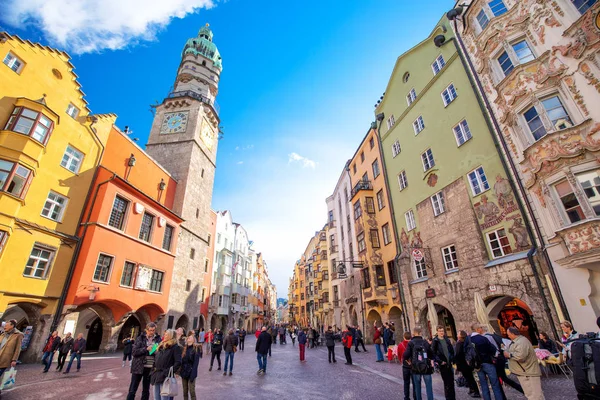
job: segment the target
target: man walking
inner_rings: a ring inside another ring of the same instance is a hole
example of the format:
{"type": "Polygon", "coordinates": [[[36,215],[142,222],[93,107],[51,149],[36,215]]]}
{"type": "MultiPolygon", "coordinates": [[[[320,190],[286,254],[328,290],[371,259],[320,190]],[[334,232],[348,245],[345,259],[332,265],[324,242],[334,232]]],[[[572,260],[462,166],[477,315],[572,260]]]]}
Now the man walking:
{"type": "Polygon", "coordinates": [[[54,354],[60,345],[61,339],[58,335],[58,331],[54,331],[47,340],[43,349],[42,363],[44,367],[43,373],[47,373],[51,365],[53,358],[54,354]]]}
{"type": "Polygon", "coordinates": [[[141,400],[149,400],[150,392],[150,377],[152,369],[154,365],[155,352],[161,341],[161,337],[156,332],[156,324],[151,322],[146,325],[145,332],[142,332],[135,341],[132,353],[133,359],[131,369],[131,380],[127,400],[134,400],[140,382],[142,382],[142,393],[141,400]]]}
{"type": "Polygon", "coordinates": [[[229,374],[231,377],[233,368],[234,358],[234,354],[236,350],[238,343],[238,336],[235,335],[233,329],[229,329],[228,334],[224,340],[223,346],[225,353],[225,360],[224,371],[223,375],[227,375],[227,370],[229,365],[229,374]]]}
{"type": "MultiPolygon", "coordinates": [[[[404,340],[398,345],[398,355],[401,361],[402,365],[403,378],[404,388],[404,400],[410,400],[410,389],[412,378],[410,360],[404,358],[404,353],[406,350],[411,339],[411,335],[410,332],[404,332],[403,336],[404,340]]],[[[414,382],[412,383],[413,391],[413,399],[416,398],[414,382]]]]}
{"type": "Polygon", "coordinates": [[[352,347],[352,340],[353,336],[351,332],[350,331],[350,327],[351,326],[347,325],[345,330],[342,333],[342,341],[344,348],[344,353],[346,360],[346,365],[352,365],[351,351],[350,350],[352,347]]]}
{"type": "Polygon", "coordinates": [[[475,346],[476,351],[481,361],[481,367],[477,372],[481,388],[481,395],[486,400],[491,400],[491,396],[488,384],[488,380],[494,394],[494,400],[503,400],[503,392],[500,386],[495,367],[493,363],[493,359],[497,351],[495,346],[487,338],[483,336],[484,332],[483,326],[478,323],[472,324],[472,332],[470,340],[475,346]]]}
{"type": "Polygon", "coordinates": [[[335,358],[335,338],[334,333],[331,326],[330,325],[325,333],[325,343],[328,350],[328,360],[331,364],[333,359],[333,364],[337,362],[335,358]]]}
{"type": "Polygon", "coordinates": [[[422,400],[421,387],[421,380],[424,380],[426,388],[427,400],[433,400],[432,378],[433,368],[432,359],[433,361],[433,353],[429,344],[421,335],[423,329],[419,326],[413,327],[413,336],[407,346],[402,359],[410,360],[411,370],[412,374],[416,400],[422,400]]]}
{"type": "Polygon", "coordinates": [[[301,362],[305,362],[305,349],[307,341],[307,337],[305,332],[304,329],[299,329],[298,332],[298,340],[299,348],[300,360],[301,362]]]}
{"type": "Polygon", "coordinates": [[[204,351],[204,345],[206,337],[206,333],[204,329],[205,328],[202,328],[199,333],[198,336],[198,341],[203,351],[204,351]]]}
{"type": "Polygon", "coordinates": [[[458,371],[462,374],[466,381],[469,389],[468,395],[474,398],[480,398],[479,388],[473,374],[474,372],[473,368],[467,364],[465,356],[466,348],[470,345],[470,341],[467,332],[463,331],[458,332],[458,339],[455,348],[455,363],[458,371]]]}
{"type": "Polygon", "coordinates": [[[73,347],[71,351],[71,357],[66,370],[63,374],[68,374],[70,371],[73,362],[76,357],[77,360],[77,372],[79,372],[81,367],[81,357],[86,348],[86,341],[83,337],[83,333],[79,333],[73,344],[73,347]]]}
{"type": "Polygon", "coordinates": [[[221,360],[220,356],[222,351],[223,335],[219,328],[214,335],[211,346],[211,359],[210,364],[209,371],[212,371],[213,365],[215,358],[217,359],[218,363],[218,369],[216,370],[221,370],[221,360]]]}
{"type": "MultiPolygon", "coordinates": [[[[5,323],[4,332],[0,336],[0,382],[2,382],[3,376],[6,369],[16,367],[20,353],[23,334],[16,329],[17,320],[11,319],[5,323]]],[[[0,396],[1,398],[1,391],[0,396]]]]}
{"type": "Polygon", "coordinates": [[[511,343],[506,351],[504,351],[504,355],[508,360],[509,368],[512,373],[518,376],[519,381],[528,400],[544,400],[544,397],[541,384],[541,372],[534,349],[529,341],[525,337],[521,335],[519,330],[515,327],[508,327],[507,334],[511,343]]]}
{"type": "Polygon", "coordinates": [[[258,337],[255,348],[257,355],[257,359],[259,367],[257,374],[262,375],[266,374],[267,362],[267,355],[271,346],[272,339],[263,325],[261,332],[258,337]]]}
{"type": "Polygon", "coordinates": [[[247,334],[246,330],[244,329],[243,329],[239,331],[239,346],[241,351],[245,350],[244,349],[245,338],[247,334]]]}
{"type": "Polygon", "coordinates": [[[448,400],[455,400],[454,373],[453,369],[454,357],[454,350],[451,342],[445,334],[445,328],[439,324],[437,327],[437,334],[432,343],[432,349],[434,356],[434,360],[439,369],[444,385],[445,398],[448,400]]]}
{"type": "Polygon", "coordinates": [[[57,371],[62,371],[65,362],[68,354],[73,348],[74,343],[74,339],[69,331],[65,336],[61,342],[59,348],[58,364],[56,368],[57,371]]]}
{"type": "Polygon", "coordinates": [[[359,347],[359,345],[362,345],[363,351],[367,353],[364,342],[363,337],[362,331],[360,330],[359,326],[355,326],[355,352],[360,352],[359,347]]]}

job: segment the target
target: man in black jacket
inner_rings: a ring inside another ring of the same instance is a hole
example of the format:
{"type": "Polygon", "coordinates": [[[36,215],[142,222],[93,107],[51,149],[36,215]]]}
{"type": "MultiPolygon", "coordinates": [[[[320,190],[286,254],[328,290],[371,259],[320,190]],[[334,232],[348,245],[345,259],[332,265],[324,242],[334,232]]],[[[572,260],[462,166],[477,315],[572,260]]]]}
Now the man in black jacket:
{"type": "Polygon", "coordinates": [[[480,398],[479,388],[473,374],[474,370],[467,363],[465,357],[466,346],[470,346],[470,340],[466,331],[460,331],[458,334],[458,340],[455,347],[455,363],[458,371],[462,374],[466,381],[469,390],[468,394],[474,398],[480,398]]]}
{"type": "Polygon", "coordinates": [[[434,358],[435,362],[438,366],[444,385],[445,398],[448,400],[454,400],[455,398],[454,378],[453,367],[452,365],[454,361],[454,350],[452,344],[445,334],[445,330],[444,326],[438,325],[437,328],[437,334],[432,343],[432,350],[434,354],[434,358]]]}
{"type": "Polygon", "coordinates": [[[476,323],[471,326],[473,331],[470,338],[471,342],[475,345],[476,350],[481,360],[482,366],[477,372],[481,388],[481,394],[483,398],[487,400],[491,399],[490,390],[488,384],[488,380],[494,394],[494,399],[499,400],[503,399],[503,392],[499,382],[495,366],[493,361],[497,351],[496,347],[491,343],[489,339],[484,336],[484,328],[480,323],[476,323]]]}
{"type": "Polygon", "coordinates": [[[43,373],[47,373],[51,365],[54,354],[58,348],[61,342],[61,338],[58,335],[58,331],[54,331],[51,335],[47,340],[43,349],[42,363],[44,367],[43,373]]]}
{"type": "Polygon", "coordinates": [[[272,339],[271,335],[267,331],[266,326],[263,326],[256,343],[255,350],[257,353],[257,359],[259,367],[257,374],[259,375],[263,375],[266,373],[267,361],[267,356],[271,347],[272,339]]]}
{"type": "Polygon", "coordinates": [[[432,376],[433,372],[433,366],[432,364],[434,356],[429,344],[421,335],[423,329],[419,326],[415,326],[413,329],[413,336],[410,342],[409,342],[403,355],[404,360],[410,361],[412,376],[417,399],[421,400],[421,380],[425,380],[426,391],[428,400],[433,400],[432,376]]]}
{"type": "Polygon", "coordinates": [[[154,357],[156,348],[161,341],[161,337],[156,332],[156,324],[152,322],[147,324],[145,331],[141,333],[135,341],[132,353],[133,357],[131,372],[132,375],[127,400],[134,400],[140,382],[142,382],[142,400],[149,400],[150,394],[150,379],[151,371],[154,365],[154,357]]]}
{"type": "Polygon", "coordinates": [[[325,333],[325,343],[328,350],[328,359],[329,363],[332,363],[332,358],[333,360],[333,364],[337,362],[335,358],[335,335],[333,331],[331,326],[330,325],[325,333]]]}

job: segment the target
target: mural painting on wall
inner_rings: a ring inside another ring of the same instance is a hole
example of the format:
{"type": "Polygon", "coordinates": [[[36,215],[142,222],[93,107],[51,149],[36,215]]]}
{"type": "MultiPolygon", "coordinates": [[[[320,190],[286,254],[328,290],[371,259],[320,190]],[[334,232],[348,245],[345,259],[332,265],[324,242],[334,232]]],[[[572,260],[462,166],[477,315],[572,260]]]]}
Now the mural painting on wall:
{"type": "Polygon", "coordinates": [[[418,248],[423,248],[423,242],[420,235],[420,232],[416,230],[413,230],[413,237],[411,241],[410,237],[403,227],[400,234],[400,241],[402,249],[401,256],[408,256],[412,249],[418,248]]]}
{"type": "Polygon", "coordinates": [[[485,194],[481,196],[480,201],[474,204],[474,208],[482,230],[485,230],[499,224],[506,219],[508,215],[518,210],[510,185],[508,180],[498,175],[496,178],[496,182],[493,187],[493,194],[496,198],[497,202],[490,201],[487,195],[485,194]]]}

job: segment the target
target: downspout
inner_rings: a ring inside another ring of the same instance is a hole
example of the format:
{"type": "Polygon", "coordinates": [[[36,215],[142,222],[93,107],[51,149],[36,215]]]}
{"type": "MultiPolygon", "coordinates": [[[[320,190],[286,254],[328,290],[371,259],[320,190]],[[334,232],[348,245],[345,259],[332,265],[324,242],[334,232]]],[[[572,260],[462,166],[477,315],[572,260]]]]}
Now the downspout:
{"type": "Polygon", "coordinates": [[[380,131],[383,120],[383,114],[378,126],[376,121],[374,123],[377,127],[377,138],[380,157],[382,161],[382,168],[385,180],[387,184],[386,187],[386,195],[390,211],[392,225],[394,233],[394,238],[396,246],[396,255],[393,261],[395,263],[400,299],[401,303],[404,328],[406,332],[411,332],[410,321],[407,315],[407,310],[406,301],[401,274],[399,262],[402,251],[400,247],[399,237],[394,210],[391,197],[391,189],[390,191],[391,184],[388,178],[388,174],[383,152],[380,131]]]}
{"type": "MultiPolygon", "coordinates": [[[[83,235],[79,237],[76,231],[77,242],[62,290],[53,319],[50,331],[53,332],[57,328],[68,292],[74,272],[76,262],[80,252],[83,239],[87,225],[83,235]]],[[[98,136],[96,130],[92,127],[97,121],[97,117],[93,116],[90,117],[91,123],[88,128],[97,142],[101,150],[95,164],[95,171],[85,200],[84,205],[88,204],[93,190],[92,186],[96,179],[98,172],[98,168],[105,152],[105,146],[98,136]]],[[[81,212],[77,226],[77,230],[78,232],[82,223],[85,211],[85,206],[81,212]]],[[[89,213],[88,215],[88,223],[89,221],[89,213]]]]}
{"type": "MultiPolygon", "coordinates": [[[[511,172],[515,179],[509,179],[509,183],[514,193],[523,195],[523,201],[519,195],[515,196],[520,211],[523,216],[525,227],[532,243],[532,248],[527,252],[527,257],[532,269],[536,283],[540,291],[544,310],[548,314],[555,337],[560,337],[547,299],[544,295],[544,290],[537,266],[533,257],[537,250],[537,241],[531,228],[532,223],[535,229],[535,233],[542,244],[542,237],[541,230],[535,218],[524,187],[519,177],[518,171],[504,138],[500,127],[472,62],[466,50],[458,29],[456,19],[453,20],[455,33],[458,41],[452,40],[459,54],[462,64],[468,72],[468,77],[487,124],[491,132],[496,131],[497,135],[491,135],[505,171],[509,177],[511,172]],[[506,157],[501,156],[503,149],[506,157]],[[529,219],[531,217],[531,224],[529,219]]],[[[556,278],[554,274],[553,267],[545,247],[542,247],[542,253],[549,268],[552,283],[558,295],[558,299],[563,312],[568,319],[568,313],[564,304],[556,278]]]]}

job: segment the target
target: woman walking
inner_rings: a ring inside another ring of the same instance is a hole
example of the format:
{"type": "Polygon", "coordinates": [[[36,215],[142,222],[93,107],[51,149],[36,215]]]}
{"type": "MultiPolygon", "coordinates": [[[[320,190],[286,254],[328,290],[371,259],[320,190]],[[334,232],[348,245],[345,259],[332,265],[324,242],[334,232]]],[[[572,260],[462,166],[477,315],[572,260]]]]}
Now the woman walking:
{"type": "Polygon", "coordinates": [[[132,360],[132,352],[134,341],[133,337],[130,336],[122,341],[124,345],[123,352],[123,358],[122,367],[125,367],[127,359],[128,361],[129,359],[129,366],[131,366],[132,360]]]}
{"type": "Polygon", "coordinates": [[[182,364],[180,374],[182,380],[184,400],[196,400],[195,385],[195,380],[197,376],[199,360],[202,358],[202,344],[196,344],[195,337],[192,335],[187,337],[185,345],[182,352],[182,364]]]}
{"type": "Polygon", "coordinates": [[[225,360],[224,371],[223,375],[227,375],[228,365],[229,367],[229,374],[231,377],[233,366],[234,358],[234,354],[237,350],[238,341],[238,337],[234,333],[233,329],[229,329],[227,337],[224,340],[223,345],[225,353],[225,360]]]}
{"type": "Polygon", "coordinates": [[[171,396],[161,396],[161,390],[164,382],[171,372],[176,373],[180,369],[182,360],[181,355],[182,350],[177,342],[175,329],[167,329],[165,333],[156,353],[154,364],[151,375],[151,383],[154,387],[154,400],[172,400],[175,398],[171,396]]]}
{"type": "Polygon", "coordinates": [[[213,365],[215,358],[217,359],[218,363],[218,369],[216,370],[221,370],[221,355],[223,339],[223,336],[219,328],[214,335],[212,342],[211,349],[212,354],[210,364],[209,371],[212,371],[213,365]]]}

